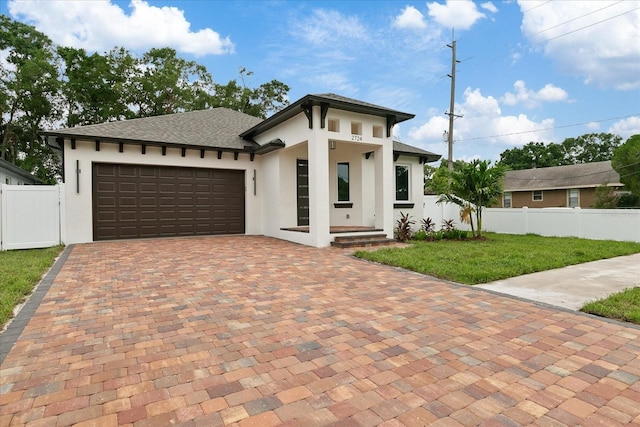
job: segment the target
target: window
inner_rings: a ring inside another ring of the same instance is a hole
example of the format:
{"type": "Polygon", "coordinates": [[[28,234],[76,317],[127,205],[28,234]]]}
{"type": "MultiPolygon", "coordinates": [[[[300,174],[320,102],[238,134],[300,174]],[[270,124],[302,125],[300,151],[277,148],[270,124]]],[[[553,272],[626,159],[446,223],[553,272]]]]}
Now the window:
{"type": "Polygon", "coordinates": [[[512,206],[512,193],[510,192],[505,192],[503,196],[503,207],[506,208],[511,208],[512,206]]]}
{"type": "Polygon", "coordinates": [[[382,138],[383,136],[383,128],[382,126],[374,125],[372,129],[374,139],[375,138],[382,138]]]}
{"type": "Polygon", "coordinates": [[[568,192],[568,206],[574,208],[579,206],[579,189],[569,189],[568,192]]]}
{"type": "Polygon", "coordinates": [[[337,163],[338,188],[338,202],[346,201],[350,201],[349,192],[349,163],[337,163]]]}
{"type": "Polygon", "coordinates": [[[396,201],[409,201],[409,165],[395,165],[395,179],[396,197],[396,201]]]}
{"type": "Polygon", "coordinates": [[[535,201],[542,201],[543,199],[543,192],[540,190],[536,191],[533,191],[532,194],[532,200],[535,201]]]}
{"type": "Polygon", "coordinates": [[[340,128],[339,123],[340,125],[339,119],[328,119],[328,131],[333,132],[339,132],[340,130],[340,128]]]}
{"type": "Polygon", "coordinates": [[[351,122],[351,134],[354,135],[362,135],[362,123],[356,122],[351,122]]]}

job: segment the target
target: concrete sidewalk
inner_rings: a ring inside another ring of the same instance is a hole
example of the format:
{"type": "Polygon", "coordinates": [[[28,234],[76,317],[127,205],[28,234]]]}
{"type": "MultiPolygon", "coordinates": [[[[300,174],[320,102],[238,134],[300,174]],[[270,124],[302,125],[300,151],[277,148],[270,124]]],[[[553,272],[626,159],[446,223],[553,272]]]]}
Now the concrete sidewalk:
{"type": "Polygon", "coordinates": [[[496,292],[573,310],[578,310],[587,302],[606,297],[611,294],[627,288],[640,286],[640,253],[634,255],[619,257],[591,262],[558,269],[535,273],[474,286],[496,292]]]}

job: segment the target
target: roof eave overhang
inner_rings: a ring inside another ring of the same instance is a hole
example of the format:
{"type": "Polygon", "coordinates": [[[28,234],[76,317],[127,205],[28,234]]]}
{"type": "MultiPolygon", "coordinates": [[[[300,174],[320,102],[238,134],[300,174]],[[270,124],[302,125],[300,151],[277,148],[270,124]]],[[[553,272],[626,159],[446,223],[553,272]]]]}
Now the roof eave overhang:
{"type": "Polygon", "coordinates": [[[258,144],[252,141],[243,141],[239,140],[239,142],[248,142],[253,145],[245,145],[244,148],[225,147],[169,142],[165,142],[153,140],[146,140],[108,137],[95,135],[82,135],[68,134],[63,132],[49,131],[42,131],[38,133],[46,138],[47,144],[54,148],[58,148],[59,143],[53,146],[49,137],[91,141],[97,141],[109,143],[120,143],[134,145],[142,145],[173,148],[182,148],[201,149],[215,151],[222,151],[235,152],[239,151],[252,152],[259,148],[258,144]]]}
{"type": "Polygon", "coordinates": [[[371,106],[359,105],[344,101],[327,98],[315,95],[307,95],[284,109],[244,132],[239,135],[244,139],[250,140],[257,135],[278,125],[301,113],[304,113],[314,106],[320,106],[324,108],[331,108],[364,114],[373,115],[386,118],[388,127],[392,126],[415,117],[416,115],[393,110],[371,106]]]}
{"type": "Polygon", "coordinates": [[[404,151],[394,150],[394,157],[401,155],[419,158],[421,164],[426,163],[431,163],[440,160],[442,156],[437,154],[417,153],[404,151]]]}
{"type": "Polygon", "coordinates": [[[539,187],[517,188],[504,188],[503,192],[518,192],[541,191],[553,191],[571,189],[596,188],[605,185],[608,187],[621,187],[625,185],[621,183],[608,183],[604,184],[595,184],[573,185],[553,187],[539,187]]]}

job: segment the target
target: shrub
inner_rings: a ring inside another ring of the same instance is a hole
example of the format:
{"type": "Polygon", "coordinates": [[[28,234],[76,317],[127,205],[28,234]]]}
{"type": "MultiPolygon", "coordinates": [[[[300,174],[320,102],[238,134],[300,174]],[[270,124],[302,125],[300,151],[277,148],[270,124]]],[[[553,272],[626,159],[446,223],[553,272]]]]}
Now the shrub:
{"type": "Polygon", "coordinates": [[[421,229],[414,234],[413,239],[419,241],[423,241],[427,239],[427,232],[426,232],[422,229],[421,229]]]}
{"type": "Polygon", "coordinates": [[[444,220],[443,218],[442,226],[442,230],[446,231],[450,231],[455,229],[455,226],[454,219],[444,220]]]}
{"type": "Polygon", "coordinates": [[[435,223],[430,217],[426,217],[428,218],[422,219],[422,225],[421,229],[427,234],[432,233],[435,231],[435,223]]]}
{"type": "Polygon", "coordinates": [[[412,225],[416,223],[411,219],[409,214],[404,214],[400,211],[401,218],[397,220],[397,226],[395,231],[396,235],[396,239],[402,242],[405,242],[411,239],[413,234],[412,225]]]}

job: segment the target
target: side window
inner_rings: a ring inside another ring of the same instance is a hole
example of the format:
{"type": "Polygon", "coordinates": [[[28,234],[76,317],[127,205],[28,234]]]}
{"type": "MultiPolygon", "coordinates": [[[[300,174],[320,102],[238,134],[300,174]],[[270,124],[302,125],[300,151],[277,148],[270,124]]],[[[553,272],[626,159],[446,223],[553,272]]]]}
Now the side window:
{"type": "Polygon", "coordinates": [[[512,193],[510,192],[505,192],[503,198],[503,207],[506,208],[511,208],[512,206],[512,193]]]}
{"type": "Polygon", "coordinates": [[[349,163],[337,163],[338,187],[338,201],[350,201],[349,176],[349,163]]]}
{"type": "Polygon", "coordinates": [[[537,190],[539,191],[533,191],[532,194],[532,200],[535,201],[542,201],[543,199],[543,194],[542,190],[537,190]]]}
{"type": "Polygon", "coordinates": [[[568,206],[573,208],[574,207],[578,207],[579,205],[579,189],[569,189],[568,192],[568,206]]]}
{"type": "Polygon", "coordinates": [[[396,201],[409,201],[409,165],[395,165],[395,181],[396,197],[396,201]]]}

